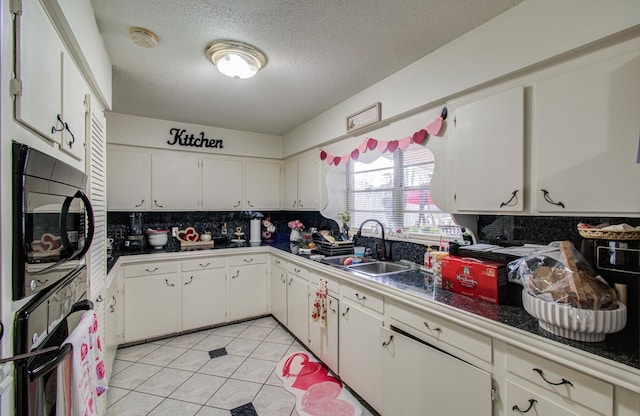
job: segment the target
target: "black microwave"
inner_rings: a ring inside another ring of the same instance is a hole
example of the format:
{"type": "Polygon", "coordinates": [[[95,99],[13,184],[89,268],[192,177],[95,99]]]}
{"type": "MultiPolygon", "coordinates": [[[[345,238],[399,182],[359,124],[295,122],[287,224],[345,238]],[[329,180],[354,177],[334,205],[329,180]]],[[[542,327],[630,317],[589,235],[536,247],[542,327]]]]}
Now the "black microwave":
{"type": "Polygon", "coordinates": [[[12,153],[13,254],[12,259],[12,292],[14,300],[21,299],[52,286],[70,273],[81,263],[91,244],[94,233],[94,217],[90,201],[83,191],[87,180],[86,175],[77,169],[48,155],[23,144],[13,142],[12,153]]]}

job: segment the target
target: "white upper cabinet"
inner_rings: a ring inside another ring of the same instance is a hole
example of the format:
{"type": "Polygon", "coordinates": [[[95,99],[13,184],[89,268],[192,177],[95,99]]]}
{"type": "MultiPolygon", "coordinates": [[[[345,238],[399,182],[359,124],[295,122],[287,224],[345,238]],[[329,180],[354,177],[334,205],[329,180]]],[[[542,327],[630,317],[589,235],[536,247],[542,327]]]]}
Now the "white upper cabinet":
{"type": "Polygon", "coordinates": [[[109,147],[107,150],[107,206],[109,210],[134,211],[145,211],[151,209],[151,155],[148,153],[127,148],[125,149],[116,149],[109,147]]]}
{"type": "Polygon", "coordinates": [[[207,210],[238,209],[242,206],[242,161],[233,159],[204,158],[202,162],[202,187],[203,209],[207,210]]]}
{"type": "Polygon", "coordinates": [[[16,29],[15,47],[16,51],[14,58],[16,71],[15,78],[11,83],[11,90],[15,97],[15,118],[43,137],[60,145],[60,148],[80,160],[84,159],[86,127],[86,99],[89,89],[81,74],[67,53],[45,10],[38,1],[18,2],[22,9],[14,21],[16,29]]]}
{"type": "Polygon", "coordinates": [[[192,210],[201,208],[201,194],[202,190],[201,179],[202,174],[198,157],[179,155],[152,154],[152,161],[151,191],[152,197],[151,208],[155,210],[192,210]]]}
{"type": "Polygon", "coordinates": [[[450,179],[450,196],[456,211],[491,212],[518,212],[523,210],[523,191],[524,173],[523,160],[524,126],[524,88],[518,87],[491,96],[463,104],[455,108],[449,127],[452,131],[446,137],[450,141],[447,151],[451,163],[448,167],[450,179]]]}
{"type": "Polygon", "coordinates": [[[253,210],[280,209],[280,182],[281,164],[279,161],[265,160],[250,160],[245,162],[244,171],[244,191],[243,208],[246,210],[253,210]]]}
{"type": "Polygon", "coordinates": [[[640,174],[639,148],[640,142],[640,47],[636,41],[635,50],[607,57],[558,75],[541,80],[534,87],[535,98],[533,156],[533,190],[537,211],[545,213],[585,213],[638,214],[640,210],[640,193],[638,189],[640,174]]]}
{"type": "Polygon", "coordinates": [[[283,209],[290,210],[317,210],[319,205],[318,200],[318,180],[319,176],[318,161],[314,153],[309,153],[299,157],[289,159],[284,163],[283,184],[283,209]]]}

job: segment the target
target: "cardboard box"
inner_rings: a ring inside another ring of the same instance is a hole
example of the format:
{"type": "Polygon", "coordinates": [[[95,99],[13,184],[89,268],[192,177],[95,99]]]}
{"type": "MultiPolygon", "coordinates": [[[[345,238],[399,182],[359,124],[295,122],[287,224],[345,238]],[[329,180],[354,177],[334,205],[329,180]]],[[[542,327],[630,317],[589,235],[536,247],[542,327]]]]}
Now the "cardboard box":
{"type": "Polygon", "coordinates": [[[497,304],[504,302],[507,297],[507,270],[505,264],[491,261],[469,258],[462,258],[454,256],[449,256],[442,259],[442,268],[443,288],[451,291],[480,299],[497,304]]]}

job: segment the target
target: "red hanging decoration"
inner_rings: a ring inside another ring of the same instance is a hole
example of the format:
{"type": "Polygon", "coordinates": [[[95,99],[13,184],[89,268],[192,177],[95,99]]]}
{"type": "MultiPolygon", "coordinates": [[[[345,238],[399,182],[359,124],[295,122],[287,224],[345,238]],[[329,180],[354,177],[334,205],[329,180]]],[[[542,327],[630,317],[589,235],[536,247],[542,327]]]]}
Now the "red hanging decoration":
{"type": "Polygon", "coordinates": [[[435,136],[439,134],[442,130],[443,124],[447,117],[447,108],[443,107],[440,116],[428,125],[426,129],[422,129],[405,138],[387,141],[378,140],[373,138],[365,138],[361,144],[349,153],[341,156],[330,155],[324,150],[320,150],[320,160],[326,160],[329,165],[339,166],[341,163],[346,165],[349,160],[358,160],[360,154],[376,149],[381,153],[388,151],[392,153],[399,148],[404,151],[413,143],[419,145],[423,144],[430,135],[435,136]]]}

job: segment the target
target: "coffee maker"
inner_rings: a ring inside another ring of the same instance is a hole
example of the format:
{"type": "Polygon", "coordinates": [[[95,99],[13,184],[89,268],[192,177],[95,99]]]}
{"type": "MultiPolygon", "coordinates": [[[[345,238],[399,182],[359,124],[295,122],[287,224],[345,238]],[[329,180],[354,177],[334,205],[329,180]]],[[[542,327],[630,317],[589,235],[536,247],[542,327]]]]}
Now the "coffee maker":
{"type": "Polygon", "coordinates": [[[145,239],[144,237],[143,228],[142,213],[132,213],[129,215],[130,219],[130,232],[127,237],[125,241],[125,248],[131,251],[142,251],[144,248],[144,243],[145,239]]]}
{"type": "Polygon", "coordinates": [[[607,281],[611,287],[615,288],[620,302],[626,303],[627,311],[627,325],[623,331],[629,333],[629,337],[640,337],[640,240],[620,240],[590,239],[584,238],[581,245],[581,253],[593,267],[597,273],[607,281]]]}

